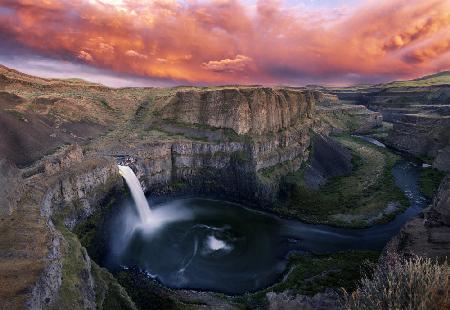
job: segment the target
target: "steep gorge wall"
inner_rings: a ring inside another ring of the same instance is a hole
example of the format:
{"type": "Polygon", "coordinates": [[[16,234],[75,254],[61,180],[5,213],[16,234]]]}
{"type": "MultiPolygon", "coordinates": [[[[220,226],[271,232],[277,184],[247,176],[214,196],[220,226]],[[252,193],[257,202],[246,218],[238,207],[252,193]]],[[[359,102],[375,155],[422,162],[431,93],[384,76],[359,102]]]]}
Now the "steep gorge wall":
{"type": "MultiPolygon", "coordinates": [[[[109,279],[106,271],[94,273],[94,268],[99,268],[89,257],[86,251],[80,244],[77,238],[70,231],[76,224],[82,221],[103,206],[103,201],[118,189],[123,188],[123,181],[119,174],[115,160],[111,158],[99,157],[85,157],[78,146],[72,146],[38,162],[35,166],[23,171],[25,187],[39,208],[48,237],[48,243],[40,245],[47,248],[45,256],[41,258],[44,263],[43,268],[29,292],[30,296],[27,299],[27,306],[32,309],[51,308],[78,308],[91,309],[95,308],[98,297],[96,293],[99,286],[105,286],[104,279],[93,275],[102,274],[109,279]]],[[[132,304],[127,295],[123,292],[123,298],[132,304]]],[[[121,288],[117,283],[107,284],[121,288]]]]}
{"type": "Polygon", "coordinates": [[[145,189],[153,195],[180,194],[192,194],[211,195],[237,201],[265,205],[270,204],[275,197],[277,184],[275,180],[262,180],[259,172],[287,163],[295,162],[287,173],[299,168],[303,160],[307,158],[307,148],[310,144],[308,139],[305,131],[302,140],[297,141],[295,146],[290,145],[284,149],[279,147],[280,142],[276,139],[257,143],[229,142],[219,143],[205,143],[189,141],[168,142],[153,144],[151,148],[145,151],[123,150],[120,155],[129,160],[138,177],[143,183],[145,189]]]}
{"type": "Polygon", "coordinates": [[[392,130],[386,139],[386,143],[395,148],[419,157],[428,157],[434,160],[433,166],[443,171],[450,171],[450,116],[420,115],[403,115],[399,121],[395,122],[392,130]]]}
{"type": "Polygon", "coordinates": [[[363,106],[342,105],[332,96],[309,90],[254,88],[249,88],[230,88],[210,90],[186,90],[155,98],[153,104],[143,107],[133,124],[143,122],[139,126],[147,129],[177,127],[176,133],[190,132],[193,128],[204,133],[204,137],[213,136],[225,128],[235,133],[229,137],[213,141],[201,141],[187,138],[167,139],[155,139],[149,142],[128,142],[128,146],[116,145],[108,154],[133,162],[133,167],[149,192],[155,195],[173,193],[200,194],[208,194],[233,200],[265,206],[269,206],[276,198],[280,179],[289,173],[298,170],[304,161],[308,159],[312,133],[326,136],[332,131],[361,132],[381,125],[382,118],[379,113],[369,111],[363,106]]]}
{"type": "Polygon", "coordinates": [[[178,92],[166,101],[165,98],[161,101],[156,100],[155,105],[160,106],[158,109],[164,119],[190,124],[204,125],[219,128],[227,128],[232,129],[238,134],[261,134],[277,132],[291,127],[307,118],[312,118],[315,102],[322,97],[321,93],[313,91],[304,91],[284,89],[264,88],[225,88],[220,90],[184,91],[178,92]]]}
{"type": "Polygon", "coordinates": [[[321,130],[317,124],[315,110],[316,103],[322,101],[322,93],[311,91],[264,88],[226,88],[215,90],[196,90],[180,91],[168,97],[156,98],[150,111],[142,112],[152,116],[141,126],[155,126],[161,122],[165,124],[175,123],[181,132],[183,128],[195,128],[211,135],[216,131],[226,129],[234,132],[231,138],[214,141],[201,141],[186,139],[156,141],[118,150],[115,154],[132,160],[139,178],[143,180],[148,190],[154,193],[167,193],[174,192],[212,194],[234,200],[266,205],[273,202],[280,177],[299,168],[303,160],[307,159],[311,132],[315,130],[321,130]]]}

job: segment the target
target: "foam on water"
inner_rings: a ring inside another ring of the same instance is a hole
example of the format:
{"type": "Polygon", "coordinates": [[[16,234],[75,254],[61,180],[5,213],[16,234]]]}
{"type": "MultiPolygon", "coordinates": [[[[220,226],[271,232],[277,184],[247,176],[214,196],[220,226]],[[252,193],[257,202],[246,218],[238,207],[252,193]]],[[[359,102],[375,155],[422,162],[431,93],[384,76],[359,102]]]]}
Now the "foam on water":
{"type": "Polygon", "coordinates": [[[230,248],[225,241],[218,239],[213,235],[209,235],[207,239],[207,245],[210,250],[216,251],[224,249],[225,250],[229,250],[230,248]]]}

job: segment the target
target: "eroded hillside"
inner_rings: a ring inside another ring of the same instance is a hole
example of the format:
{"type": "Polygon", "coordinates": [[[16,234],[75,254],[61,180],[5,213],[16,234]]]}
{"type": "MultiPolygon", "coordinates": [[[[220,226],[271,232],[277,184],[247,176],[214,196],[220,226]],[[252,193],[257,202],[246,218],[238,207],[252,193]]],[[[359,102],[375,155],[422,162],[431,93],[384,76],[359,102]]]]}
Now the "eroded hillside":
{"type": "Polygon", "coordinates": [[[1,66],[0,71],[0,124],[2,128],[0,132],[0,157],[5,158],[20,166],[26,166],[66,144],[78,143],[84,144],[116,127],[134,111],[138,104],[147,98],[152,89],[110,89],[100,85],[88,83],[80,80],[58,80],[38,78],[1,66]]]}

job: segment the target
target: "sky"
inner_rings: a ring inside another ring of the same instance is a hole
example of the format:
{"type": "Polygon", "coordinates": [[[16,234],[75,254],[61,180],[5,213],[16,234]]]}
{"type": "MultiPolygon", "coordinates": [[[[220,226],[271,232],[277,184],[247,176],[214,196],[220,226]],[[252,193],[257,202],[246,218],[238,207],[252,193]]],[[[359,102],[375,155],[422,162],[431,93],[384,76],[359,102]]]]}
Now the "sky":
{"type": "Polygon", "coordinates": [[[450,0],[202,0],[0,0],[0,63],[37,76],[67,78],[77,77],[115,87],[132,86],[219,85],[229,84],[304,85],[310,84],[343,85],[385,82],[397,79],[409,79],[450,69],[450,0]]]}

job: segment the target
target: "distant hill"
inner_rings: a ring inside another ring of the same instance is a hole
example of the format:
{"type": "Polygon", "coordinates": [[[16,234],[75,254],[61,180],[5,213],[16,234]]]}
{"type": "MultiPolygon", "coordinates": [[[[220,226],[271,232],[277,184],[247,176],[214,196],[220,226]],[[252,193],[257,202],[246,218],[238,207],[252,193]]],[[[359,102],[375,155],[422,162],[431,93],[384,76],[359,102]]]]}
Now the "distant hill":
{"type": "Polygon", "coordinates": [[[450,71],[444,71],[429,75],[419,78],[411,80],[401,81],[396,81],[384,84],[381,86],[388,87],[420,87],[433,86],[446,85],[450,85],[450,71]]]}
{"type": "Polygon", "coordinates": [[[77,86],[96,87],[100,87],[107,88],[101,84],[89,82],[82,79],[76,78],[60,79],[44,78],[27,74],[5,66],[0,63],[0,80],[7,80],[10,82],[21,83],[29,86],[32,85],[60,86],[77,86]]]}
{"type": "Polygon", "coordinates": [[[20,167],[26,166],[50,152],[66,144],[83,144],[95,138],[105,134],[126,120],[128,116],[133,114],[137,106],[150,98],[153,90],[149,88],[145,89],[136,88],[120,89],[112,89],[102,85],[88,82],[80,79],[53,79],[37,77],[12,69],[0,64],[0,157],[12,162],[20,167]]]}

